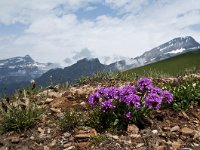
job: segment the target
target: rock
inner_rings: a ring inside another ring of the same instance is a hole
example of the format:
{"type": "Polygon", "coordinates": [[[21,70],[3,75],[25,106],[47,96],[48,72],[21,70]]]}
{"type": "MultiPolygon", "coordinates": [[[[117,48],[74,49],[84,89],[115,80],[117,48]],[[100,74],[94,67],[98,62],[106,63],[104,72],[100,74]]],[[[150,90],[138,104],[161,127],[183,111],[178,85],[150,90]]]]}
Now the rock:
{"type": "Polygon", "coordinates": [[[184,135],[190,135],[190,136],[195,134],[195,131],[189,128],[185,127],[184,126],[181,130],[181,133],[184,135]]]}
{"type": "Polygon", "coordinates": [[[179,126],[175,126],[171,128],[170,131],[173,132],[181,130],[180,129],[180,127],[179,126]]]}
{"type": "Polygon", "coordinates": [[[200,112],[192,112],[193,116],[196,117],[200,122],[200,112]]]}
{"type": "Polygon", "coordinates": [[[133,125],[128,125],[127,131],[129,132],[127,133],[138,134],[139,130],[139,129],[136,125],[132,124],[133,125]]]}
{"type": "Polygon", "coordinates": [[[51,111],[55,113],[61,113],[61,109],[59,108],[55,109],[57,108],[50,108],[51,111]]]}
{"type": "Polygon", "coordinates": [[[97,136],[97,133],[95,129],[90,129],[86,130],[80,130],[76,131],[76,133],[74,137],[76,137],[74,138],[80,141],[81,139],[81,141],[85,141],[89,139],[91,137],[97,136]]]}
{"type": "Polygon", "coordinates": [[[73,150],[77,147],[73,146],[71,146],[69,147],[63,150],[73,150]]]}
{"type": "Polygon", "coordinates": [[[131,134],[130,137],[133,138],[140,138],[142,136],[139,134],[131,134]]]}
{"type": "Polygon", "coordinates": [[[49,127],[47,130],[47,134],[50,134],[51,133],[51,129],[49,127]]]}
{"type": "Polygon", "coordinates": [[[156,150],[165,150],[167,148],[164,146],[159,146],[154,149],[156,150]]]}
{"type": "Polygon", "coordinates": [[[168,127],[164,127],[163,130],[165,131],[169,131],[171,129],[168,127]]]}
{"type": "Polygon", "coordinates": [[[79,139],[90,138],[90,134],[77,134],[79,135],[75,135],[75,138],[79,139]]]}
{"type": "Polygon", "coordinates": [[[183,117],[189,120],[189,116],[183,111],[182,110],[183,117]]]}
{"type": "Polygon", "coordinates": [[[50,104],[50,107],[57,108],[61,108],[66,109],[71,108],[74,101],[72,102],[67,99],[68,98],[62,97],[58,97],[60,98],[55,98],[54,101],[53,100],[50,104]]]}
{"type": "Polygon", "coordinates": [[[81,102],[80,105],[81,106],[85,109],[87,109],[87,105],[86,102],[81,102]]]}
{"type": "Polygon", "coordinates": [[[79,142],[81,143],[77,143],[76,146],[81,149],[88,149],[88,147],[90,143],[88,142],[79,142]]]}
{"type": "Polygon", "coordinates": [[[55,138],[50,144],[51,147],[56,145],[57,140],[56,142],[55,138]]]}
{"type": "Polygon", "coordinates": [[[136,147],[137,149],[145,145],[143,144],[145,143],[140,143],[136,145],[136,147]]]}
{"type": "Polygon", "coordinates": [[[51,149],[47,146],[42,147],[45,148],[42,150],[49,150],[51,149]]]}
{"type": "Polygon", "coordinates": [[[0,150],[9,150],[9,148],[4,146],[2,147],[0,147],[0,150]]]}
{"type": "Polygon", "coordinates": [[[33,136],[31,136],[30,139],[33,140],[36,138],[33,136]]]}
{"type": "Polygon", "coordinates": [[[107,136],[114,139],[115,140],[119,140],[119,136],[110,134],[107,134],[107,136]]]}
{"type": "Polygon", "coordinates": [[[86,106],[86,102],[81,102],[80,105],[82,106],[86,106]]]}
{"type": "Polygon", "coordinates": [[[58,92],[56,92],[50,91],[48,94],[49,97],[56,98],[62,97],[62,94],[58,92]]]}
{"type": "Polygon", "coordinates": [[[51,103],[54,99],[50,98],[47,98],[45,102],[45,104],[47,104],[51,103]]]}
{"type": "Polygon", "coordinates": [[[172,142],[172,148],[175,150],[179,150],[181,148],[182,142],[183,141],[179,140],[175,142],[172,142]]]}
{"type": "Polygon", "coordinates": [[[72,146],[72,145],[71,141],[70,143],[64,144],[64,148],[68,148],[68,147],[72,146]]]}
{"type": "Polygon", "coordinates": [[[42,127],[38,127],[38,131],[40,134],[44,134],[45,130],[45,129],[40,128],[42,127]]]}
{"type": "Polygon", "coordinates": [[[66,132],[63,134],[65,138],[68,138],[72,135],[68,132],[66,132]]]}
{"type": "Polygon", "coordinates": [[[153,135],[154,134],[158,134],[158,130],[152,130],[153,135]]]}
{"type": "Polygon", "coordinates": [[[194,143],[194,146],[198,147],[199,145],[200,144],[194,143]]]}
{"type": "Polygon", "coordinates": [[[20,140],[20,138],[18,137],[12,137],[11,139],[11,143],[18,144],[20,140]]]}
{"type": "Polygon", "coordinates": [[[40,93],[36,95],[36,97],[47,96],[48,94],[48,90],[43,90],[45,91],[41,92],[40,93]]]}
{"type": "Polygon", "coordinates": [[[197,132],[195,133],[193,138],[195,139],[193,140],[198,139],[200,140],[200,132],[197,132]]]}

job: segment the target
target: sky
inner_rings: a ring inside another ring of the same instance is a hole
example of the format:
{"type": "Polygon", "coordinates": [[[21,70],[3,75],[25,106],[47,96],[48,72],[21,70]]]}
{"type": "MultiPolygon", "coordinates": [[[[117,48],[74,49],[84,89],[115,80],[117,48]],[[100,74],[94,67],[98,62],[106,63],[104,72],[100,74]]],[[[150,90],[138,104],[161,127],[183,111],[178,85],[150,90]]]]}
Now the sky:
{"type": "Polygon", "coordinates": [[[200,0],[0,0],[0,59],[4,59],[17,56],[24,56],[28,54],[35,60],[39,62],[48,62],[59,63],[63,66],[67,66],[83,58],[93,58],[98,57],[102,63],[108,64],[115,60],[119,60],[126,57],[133,58],[138,56],[151,49],[172,39],[177,37],[192,36],[198,42],[200,42],[200,0]]]}

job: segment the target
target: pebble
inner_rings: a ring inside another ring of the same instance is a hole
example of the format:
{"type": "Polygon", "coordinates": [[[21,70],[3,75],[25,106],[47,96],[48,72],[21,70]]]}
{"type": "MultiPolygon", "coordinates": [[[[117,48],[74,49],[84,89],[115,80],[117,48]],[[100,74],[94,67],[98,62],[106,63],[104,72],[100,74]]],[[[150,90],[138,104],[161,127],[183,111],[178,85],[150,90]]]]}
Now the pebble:
{"type": "Polygon", "coordinates": [[[56,140],[54,139],[50,144],[50,146],[55,146],[56,144],[56,140]]]}
{"type": "Polygon", "coordinates": [[[153,135],[154,134],[158,134],[158,130],[152,130],[153,135]]]}
{"type": "Polygon", "coordinates": [[[131,134],[130,137],[133,138],[140,138],[142,136],[139,134],[131,134]]]}
{"type": "Polygon", "coordinates": [[[195,134],[194,130],[193,130],[189,128],[185,127],[181,129],[182,134],[185,135],[194,135],[195,134]]]}
{"type": "Polygon", "coordinates": [[[20,139],[19,137],[12,137],[11,140],[11,142],[15,144],[19,143],[20,139]]]}
{"type": "Polygon", "coordinates": [[[0,147],[0,150],[9,150],[9,148],[4,146],[2,147],[0,147]]]}
{"type": "Polygon", "coordinates": [[[65,138],[68,138],[72,135],[68,132],[66,132],[63,134],[65,138]]]}
{"type": "Polygon", "coordinates": [[[136,145],[136,148],[140,148],[140,147],[144,146],[144,143],[140,143],[136,145]]]}
{"type": "Polygon", "coordinates": [[[119,136],[115,135],[107,134],[107,136],[116,140],[119,140],[119,136]]]}
{"type": "Polygon", "coordinates": [[[196,139],[200,138],[200,132],[199,132],[195,133],[195,134],[193,138],[196,139]]]}
{"type": "Polygon", "coordinates": [[[72,145],[71,141],[70,143],[64,144],[64,148],[67,148],[72,146],[72,145]]]}
{"type": "Polygon", "coordinates": [[[51,111],[55,113],[61,113],[61,109],[51,108],[50,109],[51,111]]]}
{"type": "Polygon", "coordinates": [[[175,126],[171,128],[170,131],[173,132],[181,130],[180,129],[180,127],[179,126],[175,126]]]}
{"type": "Polygon", "coordinates": [[[47,104],[51,103],[54,99],[50,98],[47,98],[45,102],[45,104],[47,104]]]}
{"type": "Polygon", "coordinates": [[[51,149],[47,146],[42,147],[45,148],[42,150],[49,150],[51,149]]]}
{"type": "Polygon", "coordinates": [[[65,149],[63,150],[72,150],[76,148],[75,146],[71,146],[65,149]]]}
{"type": "Polygon", "coordinates": [[[139,129],[136,125],[132,124],[133,125],[128,125],[127,131],[130,133],[134,134],[138,134],[139,130],[139,129]]]}

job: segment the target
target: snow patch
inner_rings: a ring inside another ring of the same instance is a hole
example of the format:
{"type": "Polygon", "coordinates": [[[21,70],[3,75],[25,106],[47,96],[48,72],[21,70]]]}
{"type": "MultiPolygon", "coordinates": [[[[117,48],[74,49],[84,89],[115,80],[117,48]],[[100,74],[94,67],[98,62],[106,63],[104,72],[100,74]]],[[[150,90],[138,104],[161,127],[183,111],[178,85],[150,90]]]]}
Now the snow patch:
{"type": "Polygon", "coordinates": [[[183,52],[185,49],[186,48],[183,48],[175,50],[165,53],[168,54],[169,53],[170,54],[174,54],[183,52]]]}

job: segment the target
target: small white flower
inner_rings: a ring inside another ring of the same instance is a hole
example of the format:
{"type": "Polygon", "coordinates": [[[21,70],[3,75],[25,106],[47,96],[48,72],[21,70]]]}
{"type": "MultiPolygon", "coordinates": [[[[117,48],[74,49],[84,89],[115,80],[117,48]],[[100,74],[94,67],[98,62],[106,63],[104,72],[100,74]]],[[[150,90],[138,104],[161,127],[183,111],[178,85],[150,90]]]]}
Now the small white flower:
{"type": "Polygon", "coordinates": [[[193,83],[192,86],[195,87],[196,87],[196,83],[193,83]]]}

